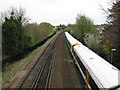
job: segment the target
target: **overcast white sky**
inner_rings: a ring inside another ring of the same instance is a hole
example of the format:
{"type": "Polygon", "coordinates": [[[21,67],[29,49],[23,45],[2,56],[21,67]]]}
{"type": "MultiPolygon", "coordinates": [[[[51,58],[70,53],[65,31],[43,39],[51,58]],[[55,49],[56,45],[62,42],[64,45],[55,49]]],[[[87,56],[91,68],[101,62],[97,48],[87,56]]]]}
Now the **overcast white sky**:
{"type": "Polygon", "coordinates": [[[98,24],[105,23],[106,17],[105,13],[102,10],[98,3],[99,2],[105,9],[109,7],[110,7],[108,3],[110,0],[0,0],[0,12],[2,12],[9,9],[12,6],[17,8],[21,7],[25,9],[26,11],[26,17],[27,15],[30,19],[31,18],[30,22],[35,22],[39,23],[44,22],[48,22],[54,25],[65,24],[71,24],[75,23],[75,21],[78,13],[79,14],[84,14],[93,20],[95,24],[98,24]]]}

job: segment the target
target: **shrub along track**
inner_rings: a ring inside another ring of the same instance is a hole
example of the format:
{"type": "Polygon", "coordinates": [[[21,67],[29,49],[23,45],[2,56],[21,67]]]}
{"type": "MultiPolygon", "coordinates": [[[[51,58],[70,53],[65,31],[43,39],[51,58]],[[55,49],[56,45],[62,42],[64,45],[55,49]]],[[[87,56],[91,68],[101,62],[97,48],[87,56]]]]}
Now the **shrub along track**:
{"type": "Polygon", "coordinates": [[[18,89],[27,88],[84,88],[85,84],[84,86],[83,79],[82,80],[81,76],[77,70],[73,61],[70,53],[67,46],[67,41],[64,33],[63,32],[56,35],[48,45],[41,55],[37,61],[32,67],[30,70],[23,79],[20,83],[18,87],[18,89]]]}

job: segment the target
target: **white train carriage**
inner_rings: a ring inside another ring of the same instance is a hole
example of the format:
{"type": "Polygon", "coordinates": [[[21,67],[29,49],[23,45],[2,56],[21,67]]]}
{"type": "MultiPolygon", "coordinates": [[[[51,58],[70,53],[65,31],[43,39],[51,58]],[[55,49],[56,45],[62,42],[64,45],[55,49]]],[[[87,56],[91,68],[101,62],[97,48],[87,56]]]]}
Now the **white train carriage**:
{"type": "Polygon", "coordinates": [[[79,59],[79,60],[76,60],[77,66],[78,66],[80,70],[83,75],[84,78],[87,83],[87,84],[90,89],[92,85],[90,84],[93,83],[91,84],[96,84],[96,86],[100,89],[111,88],[120,84],[119,79],[120,79],[119,75],[120,73],[118,72],[120,72],[116,67],[109,63],[98,55],[85,46],[77,40],[71,36],[68,32],[65,32],[65,34],[69,43],[72,48],[73,46],[73,50],[75,54],[76,54],[79,59]],[[89,75],[90,77],[93,81],[94,83],[90,82],[89,77],[88,79],[89,75]],[[88,72],[88,75],[86,75],[86,71],[88,72]],[[82,66],[83,68],[81,68],[82,66]],[[86,69],[84,70],[82,69],[86,69]],[[80,64],[79,62],[80,61],[80,64]]]}

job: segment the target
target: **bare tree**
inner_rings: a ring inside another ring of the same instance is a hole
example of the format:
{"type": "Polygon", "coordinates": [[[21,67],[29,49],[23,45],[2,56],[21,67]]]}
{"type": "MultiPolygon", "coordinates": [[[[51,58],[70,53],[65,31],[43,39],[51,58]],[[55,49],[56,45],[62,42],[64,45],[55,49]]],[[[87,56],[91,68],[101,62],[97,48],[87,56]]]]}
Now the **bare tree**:
{"type": "Polygon", "coordinates": [[[19,19],[17,18],[21,19],[22,25],[25,25],[30,19],[27,17],[25,17],[25,9],[24,9],[20,7],[19,9],[13,7],[12,6],[9,10],[1,13],[1,22],[4,23],[5,19],[8,18],[8,19],[12,16],[14,17],[12,18],[19,19]]]}

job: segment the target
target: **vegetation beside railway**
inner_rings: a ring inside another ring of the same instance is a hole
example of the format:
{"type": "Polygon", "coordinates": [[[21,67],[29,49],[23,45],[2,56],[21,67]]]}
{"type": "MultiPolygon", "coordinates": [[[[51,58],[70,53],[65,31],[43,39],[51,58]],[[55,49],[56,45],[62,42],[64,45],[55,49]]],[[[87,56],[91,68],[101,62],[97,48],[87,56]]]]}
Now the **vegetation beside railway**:
{"type": "MultiPolygon", "coordinates": [[[[116,2],[113,1],[112,3],[112,7],[106,11],[104,12],[110,12],[106,14],[109,16],[107,17],[106,24],[98,25],[94,25],[93,21],[91,19],[84,15],[78,15],[78,17],[76,19],[76,23],[74,24],[69,24],[66,26],[66,30],[70,33],[77,39],[94,51],[101,56],[106,60],[115,66],[119,69],[120,69],[120,59],[119,61],[120,57],[120,17],[119,19],[120,15],[120,1],[116,2]]],[[[102,9],[104,10],[103,7],[102,9]]]]}
{"type": "Polygon", "coordinates": [[[39,24],[35,23],[28,23],[29,19],[25,17],[25,13],[24,9],[21,9],[21,7],[18,11],[16,8],[12,8],[12,9],[3,13],[2,14],[2,47],[2,66],[6,65],[5,66],[2,70],[5,72],[2,72],[2,77],[3,77],[2,81],[3,87],[7,87],[5,85],[10,82],[11,78],[13,78],[17,72],[21,70],[24,66],[30,62],[31,58],[35,56],[38,53],[39,49],[40,48],[36,49],[37,47],[42,45],[44,43],[51,37],[55,34],[53,30],[54,26],[49,23],[45,22],[39,24]],[[7,64],[10,63],[12,64],[7,64]],[[21,61],[18,61],[19,60],[21,61]]]}
{"type": "Polygon", "coordinates": [[[37,46],[43,44],[50,36],[54,34],[54,32],[53,30],[54,26],[49,23],[45,22],[39,24],[35,23],[28,23],[29,19],[25,17],[25,13],[24,9],[21,9],[21,7],[18,11],[16,8],[12,8],[11,10],[7,11],[4,13],[2,13],[2,47],[3,45],[2,50],[2,54],[3,58],[2,56],[3,64],[5,63],[3,62],[8,63],[13,62],[20,59],[25,56],[32,50],[37,46]]]}
{"type": "Polygon", "coordinates": [[[11,64],[7,65],[7,67],[5,67],[5,71],[3,72],[2,73],[2,87],[4,88],[8,88],[9,86],[10,81],[17,73],[18,72],[23,69],[26,65],[32,61],[32,60],[40,50],[41,50],[42,46],[37,49],[31,52],[28,56],[23,59],[19,61],[17,61],[11,64]]]}
{"type": "Polygon", "coordinates": [[[105,40],[107,41],[109,50],[108,57],[112,57],[114,58],[108,61],[111,61],[113,65],[114,65],[120,69],[120,1],[118,0],[115,1],[117,2],[112,1],[112,7],[107,10],[109,11],[106,11],[110,13],[107,13],[107,19],[106,22],[107,20],[107,25],[106,25],[104,33],[104,38],[103,36],[104,40],[105,40]],[[114,52],[113,49],[116,49],[114,52]]]}
{"type": "Polygon", "coordinates": [[[85,15],[78,15],[76,19],[76,23],[72,25],[70,23],[67,27],[66,25],[66,30],[70,33],[77,39],[84,44],[94,51],[98,53],[99,53],[100,49],[100,44],[99,46],[100,42],[100,39],[99,32],[97,31],[93,22],[90,18],[85,15]]]}

